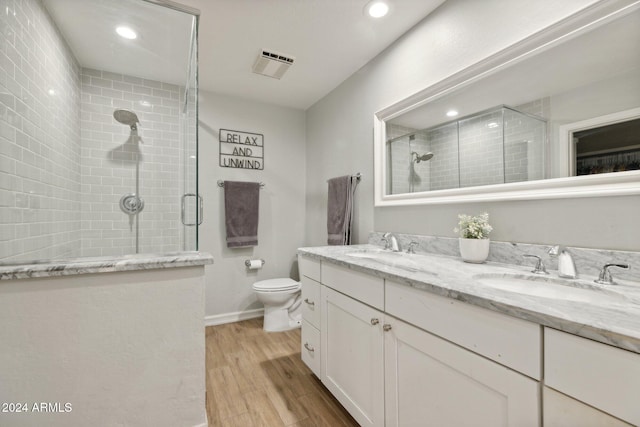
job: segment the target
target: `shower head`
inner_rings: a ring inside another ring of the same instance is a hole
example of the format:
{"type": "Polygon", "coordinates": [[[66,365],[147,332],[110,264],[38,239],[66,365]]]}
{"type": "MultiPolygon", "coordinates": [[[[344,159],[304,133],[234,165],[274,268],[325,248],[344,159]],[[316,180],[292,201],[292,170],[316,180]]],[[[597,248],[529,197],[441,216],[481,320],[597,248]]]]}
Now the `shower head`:
{"type": "Polygon", "coordinates": [[[123,109],[118,109],[114,111],[113,115],[116,121],[123,124],[130,126],[131,130],[137,130],[137,125],[139,122],[137,115],[133,112],[129,110],[123,109]]]}
{"type": "Polygon", "coordinates": [[[410,154],[415,155],[415,159],[413,159],[414,162],[419,163],[422,161],[427,161],[431,159],[434,155],[432,152],[429,152],[422,155],[417,154],[419,153],[413,152],[410,154]]]}

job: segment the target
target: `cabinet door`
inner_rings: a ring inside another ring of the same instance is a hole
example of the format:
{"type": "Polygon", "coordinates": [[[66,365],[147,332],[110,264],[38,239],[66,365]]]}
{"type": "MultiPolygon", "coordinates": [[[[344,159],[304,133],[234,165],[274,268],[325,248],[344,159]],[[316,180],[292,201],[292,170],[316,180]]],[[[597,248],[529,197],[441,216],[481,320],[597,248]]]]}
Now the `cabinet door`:
{"type": "Polygon", "coordinates": [[[545,341],[544,358],[545,384],[565,394],[634,425],[640,425],[640,355],[636,353],[549,328],[545,327],[544,337],[545,341]]]}
{"type": "Polygon", "coordinates": [[[569,426],[592,427],[629,427],[632,425],[626,423],[583,403],[578,401],[547,387],[544,387],[543,396],[543,425],[546,427],[562,427],[569,426]]]}
{"type": "Polygon", "coordinates": [[[385,333],[385,351],[386,423],[387,427],[496,426],[539,426],[539,383],[527,377],[449,342],[387,315],[386,321],[392,328],[385,333]]]}
{"type": "Polygon", "coordinates": [[[321,290],[322,309],[321,320],[322,382],[358,422],[361,426],[384,426],[384,342],[382,328],[384,321],[383,313],[364,304],[322,285],[321,290]]]}

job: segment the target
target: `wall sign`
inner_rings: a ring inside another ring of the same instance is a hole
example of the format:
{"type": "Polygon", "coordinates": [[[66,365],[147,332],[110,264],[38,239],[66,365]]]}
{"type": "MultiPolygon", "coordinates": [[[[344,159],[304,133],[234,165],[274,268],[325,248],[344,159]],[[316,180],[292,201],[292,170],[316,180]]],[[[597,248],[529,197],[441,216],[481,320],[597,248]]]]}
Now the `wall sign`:
{"type": "Polygon", "coordinates": [[[264,138],[262,134],[223,129],[219,129],[220,155],[220,166],[223,167],[249,169],[264,170],[264,138]]]}

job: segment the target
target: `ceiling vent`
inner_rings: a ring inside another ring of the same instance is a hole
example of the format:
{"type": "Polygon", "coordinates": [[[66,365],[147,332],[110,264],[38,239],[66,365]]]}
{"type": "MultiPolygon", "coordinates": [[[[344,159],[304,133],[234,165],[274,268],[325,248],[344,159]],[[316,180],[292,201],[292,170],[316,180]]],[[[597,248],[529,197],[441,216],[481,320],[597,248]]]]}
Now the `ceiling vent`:
{"type": "Polygon", "coordinates": [[[252,71],[255,73],[263,75],[277,79],[281,79],[285,73],[294,62],[295,58],[294,57],[288,56],[272,51],[268,51],[263,49],[258,56],[253,66],[252,71]]]}

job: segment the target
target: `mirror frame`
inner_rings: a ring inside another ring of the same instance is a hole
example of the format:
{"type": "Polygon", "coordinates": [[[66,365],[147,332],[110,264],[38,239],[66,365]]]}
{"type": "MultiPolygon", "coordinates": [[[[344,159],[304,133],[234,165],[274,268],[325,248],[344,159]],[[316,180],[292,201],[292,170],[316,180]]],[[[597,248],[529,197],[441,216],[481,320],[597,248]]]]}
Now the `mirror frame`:
{"type": "MultiPolygon", "coordinates": [[[[408,111],[479,81],[483,78],[584,33],[640,9],[640,0],[603,0],[574,14],[447,78],[379,111],[374,114],[374,198],[376,207],[389,206],[523,200],[616,196],[640,194],[640,171],[630,171],[545,179],[541,180],[399,194],[385,194],[387,178],[385,159],[386,122],[408,111]]],[[[561,127],[559,131],[568,134],[560,136],[560,140],[569,141],[569,133],[573,131],[572,123],[561,127]]],[[[572,144],[564,144],[560,159],[568,162],[572,144]]]]}

